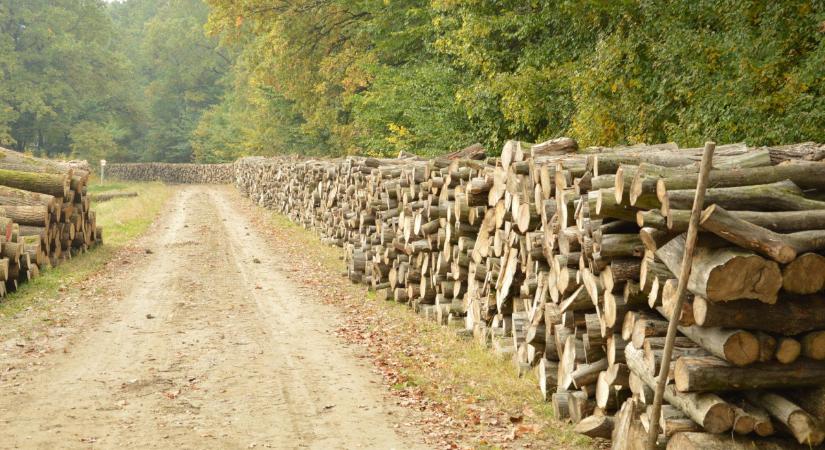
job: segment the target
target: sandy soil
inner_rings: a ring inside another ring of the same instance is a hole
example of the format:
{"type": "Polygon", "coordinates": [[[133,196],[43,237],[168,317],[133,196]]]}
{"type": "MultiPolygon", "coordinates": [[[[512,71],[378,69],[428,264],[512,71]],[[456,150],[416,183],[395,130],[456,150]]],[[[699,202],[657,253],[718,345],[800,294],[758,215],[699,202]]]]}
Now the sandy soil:
{"type": "Polygon", "coordinates": [[[252,226],[229,187],[182,186],[150,233],[136,245],[152,251],[133,255],[121,270],[112,270],[97,281],[107,298],[87,302],[78,297],[73,316],[86,317],[71,339],[54,339],[48,351],[36,352],[36,363],[21,349],[27,346],[7,339],[0,355],[0,402],[0,448],[315,448],[319,449],[346,448],[404,449],[421,447],[420,440],[404,426],[409,412],[393,404],[386,396],[380,379],[358,355],[333,335],[337,313],[314,298],[312,293],[289,280],[290,261],[283,259],[252,226]]]}

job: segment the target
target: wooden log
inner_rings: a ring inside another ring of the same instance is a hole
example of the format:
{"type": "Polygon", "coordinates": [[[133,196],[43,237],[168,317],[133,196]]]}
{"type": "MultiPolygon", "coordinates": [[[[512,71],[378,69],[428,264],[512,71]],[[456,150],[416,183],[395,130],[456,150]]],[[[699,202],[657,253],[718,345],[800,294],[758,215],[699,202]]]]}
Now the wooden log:
{"type": "Polygon", "coordinates": [[[744,366],[754,363],[759,359],[760,353],[759,339],[750,332],[741,330],[694,326],[680,326],[678,330],[710,353],[736,366],[744,366]]]}
{"type": "Polygon", "coordinates": [[[806,357],[815,360],[825,360],[825,331],[814,331],[804,335],[801,340],[802,354],[806,357]]]}
{"type": "Polygon", "coordinates": [[[767,392],[751,392],[746,395],[749,401],[765,409],[780,423],[786,426],[791,432],[796,439],[798,443],[813,446],[819,446],[825,439],[825,433],[819,421],[790,401],[779,395],[767,392]]]}
{"type": "Polygon", "coordinates": [[[61,198],[68,196],[70,181],[70,177],[66,174],[37,173],[31,172],[24,172],[12,170],[0,169],[0,184],[8,187],[50,195],[61,198]]]}
{"type": "MultiPolygon", "coordinates": [[[[767,166],[748,168],[739,168],[710,171],[708,181],[709,185],[717,188],[728,187],[737,187],[753,185],[761,185],[789,180],[803,189],[825,189],[825,165],[817,164],[787,164],[789,165],[767,166]]],[[[684,172],[677,175],[670,176],[661,179],[660,184],[665,190],[691,189],[695,187],[698,177],[697,173],[684,172]]]]}
{"type": "MultiPolygon", "coordinates": [[[[751,252],[736,248],[711,248],[701,247],[696,250],[688,283],[688,289],[695,294],[714,302],[744,299],[756,299],[766,303],[775,303],[778,292],[782,285],[782,279],[779,267],[774,261],[769,261],[751,252]]],[[[662,260],[672,272],[679,273],[681,266],[681,255],[684,250],[685,236],[681,234],[656,251],[656,256],[662,260]]]]}
{"type": "Polygon", "coordinates": [[[580,434],[593,438],[609,439],[611,438],[614,426],[614,421],[612,416],[604,415],[592,415],[580,421],[574,428],[574,431],[580,434]]]}
{"type": "Polygon", "coordinates": [[[784,364],[789,364],[797,360],[802,351],[802,345],[798,340],[788,337],[782,337],[776,342],[775,356],[776,360],[784,364]]]}
{"type": "Polygon", "coordinates": [[[118,191],[114,192],[106,192],[91,194],[90,197],[91,200],[97,202],[103,202],[119,198],[128,198],[137,197],[139,193],[132,191],[118,191]]]}
{"type": "Polygon", "coordinates": [[[588,393],[581,391],[572,391],[568,400],[568,406],[570,414],[570,419],[571,423],[576,424],[588,416],[592,414],[595,408],[595,404],[589,397],[588,393]]]}
{"type": "Polygon", "coordinates": [[[787,390],[783,392],[787,395],[788,399],[799,405],[803,409],[810,414],[820,419],[825,418],[825,386],[820,386],[813,388],[807,388],[787,390]]]}
{"type": "Polygon", "coordinates": [[[805,142],[802,143],[778,146],[766,147],[769,151],[772,163],[777,165],[783,162],[802,160],[807,161],[821,161],[825,156],[825,146],[814,142],[805,142]]]}
{"type": "Polygon", "coordinates": [[[760,362],[768,362],[773,360],[777,352],[777,339],[767,333],[761,332],[756,332],[755,335],[759,341],[760,354],[758,360],[760,362]]]}
{"type": "Polygon", "coordinates": [[[773,435],[775,431],[771,418],[767,411],[763,408],[759,407],[748,401],[743,399],[742,401],[737,402],[737,405],[753,419],[753,431],[759,436],[765,437],[773,435]]]}
{"type": "Polygon", "coordinates": [[[704,327],[740,328],[748,330],[757,330],[789,336],[800,334],[822,328],[825,323],[825,295],[798,296],[794,295],[784,295],[774,304],[766,304],[749,300],[745,300],[722,303],[708,301],[702,297],[695,297],[693,304],[693,314],[697,325],[704,327]]]}
{"type": "Polygon", "coordinates": [[[551,361],[545,358],[543,358],[539,363],[538,377],[540,389],[542,396],[545,401],[551,401],[551,395],[556,389],[558,385],[558,367],[559,365],[557,361],[551,361]]]}
{"type": "MultiPolygon", "coordinates": [[[[706,204],[717,204],[727,209],[751,211],[800,211],[825,209],[825,202],[809,199],[804,197],[800,188],[790,181],[781,181],[775,183],[759,185],[708,189],[705,198],[706,204]]],[[[666,191],[660,198],[662,202],[662,212],[666,217],[671,209],[684,209],[689,207],[692,203],[695,191],[691,189],[666,191]]]]}
{"type": "Polygon", "coordinates": [[[678,359],[674,371],[674,376],[676,387],[680,392],[702,392],[735,391],[762,389],[814,386],[821,384],[825,376],[825,363],[801,359],[791,364],[783,364],[774,362],[766,363],[757,363],[747,367],[738,367],[713,356],[689,356],[678,359]]]}
{"type": "Polygon", "coordinates": [[[783,288],[785,291],[797,294],[812,294],[821,291],[825,288],[825,257],[816,253],[805,253],[800,255],[783,268],[782,272],[783,282],[783,288]]]}
{"type": "MultiPolygon", "coordinates": [[[[758,211],[745,211],[729,210],[730,214],[739,219],[775,232],[787,233],[811,230],[825,229],[825,210],[781,211],[776,212],[758,211]]],[[[661,229],[667,228],[675,232],[682,232],[686,230],[689,211],[685,210],[671,210],[668,216],[663,216],[659,210],[641,211],[636,215],[641,218],[639,226],[649,226],[661,229]]]]}
{"type": "Polygon", "coordinates": [[[5,212],[5,216],[10,218],[16,223],[22,225],[42,227],[48,227],[50,220],[50,216],[48,207],[44,205],[20,206],[15,206],[7,205],[2,207],[5,212]]]}
{"type": "MultiPolygon", "coordinates": [[[[681,410],[693,420],[703,427],[707,431],[713,433],[724,433],[732,428],[734,417],[734,412],[730,405],[715,394],[705,393],[683,393],[676,390],[675,386],[667,385],[664,392],[664,400],[681,410]]],[[[644,362],[643,353],[632,345],[627,345],[625,349],[625,356],[628,366],[648,387],[652,388],[656,384],[654,378],[649,372],[644,362]]]]}
{"type": "Polygon", "coordinates": [[[693,432],[685,432],[675,434],[668,443],[667,449],[670,450],[806,450],[810,450],[810,447],[798,445],[794,442],[786,440],[776,439],[750,439],[739,437],[734,437],[727,435],[693,432]]]}
{"type": "MultiPolygon", "coordinates": [[[[663,433],[668,439],[679,433],[692,432],[699,432],[703,429],[680,410],[670,405],[663,405],[661,410],[659,423],[663,433]]],[[[650,413],[650,407],[648,407],[648,413],[650,413]]]]}
{"type": "Polygon", "coordinates": [[[711,205],[703,211],[700,223],[703,228],[741,247],[749,249],[769,257],[780,263],[787,264],[794,260],[798,254],[825,248],[825,230],[813,230],[784,235],[750,223],[734,216],[718,205],[711,205]]]}
{"type": "Polygon", "coordinates": [[[581,364],[575,369],[571,375],[572,382],[575,387],[580,389],[585,386],[594,384],[597,382],[600,372],[607,370],[608,366],[608,362],[606,358],[603,358],[595,362],[588,364],[581,364]]]}

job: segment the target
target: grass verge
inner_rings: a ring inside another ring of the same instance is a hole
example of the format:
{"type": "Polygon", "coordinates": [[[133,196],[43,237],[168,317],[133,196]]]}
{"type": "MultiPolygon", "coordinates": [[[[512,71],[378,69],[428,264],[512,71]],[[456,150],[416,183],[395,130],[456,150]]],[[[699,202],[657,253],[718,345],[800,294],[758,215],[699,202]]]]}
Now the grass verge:
{"type": "Polygon", "coordinates": [[[563,449],[596,448],[596,443],[573,432],[570,426],[554,420],[550,404],[543,401],[534,376],[519,378],[510,360],[498,357],[481,344],[458,336],[447,328],[423,319],[406,306],[389,301],[379,301],[362,286],[354,285],[337,275],[343,270],[340,248],[323,245],[315,234],[294,224],[283,216],[269,212],[266,222],[276,230],[274,236],[294,251],[293,260],[309,261],[320,269],[322,281],[310,281],[324,288],[318,292],[324,301],[345,308],[346,323],[338,333],[348,340],[358,342],[365,347],[391,387],[404,400],[399,403],[421,410],[429,410],[439,418],[418,424],[428,432],[428,443],[451,448],[501,448],[524,447],[563,449]]]}
{"type": "Polygon", "coordinates": [[[89,191],[94,192],[127,189],[137,192],[137,197],[114,199],[106,202],[92,203],[92,209],[96,212],[97,224],[103,227],[104,244],[61,264],[54,268],[41,272],[41,276],[28,283],[23,284],[17,291],[0,300],[0,321],[29,308],[48,308],[49,300],[55,296],[61,288],[86,278],[99,270],[122,248],[146,231],[173,190],[169,187],[159,183],[108,183],[104,185],[90,185],[89,191]]]}

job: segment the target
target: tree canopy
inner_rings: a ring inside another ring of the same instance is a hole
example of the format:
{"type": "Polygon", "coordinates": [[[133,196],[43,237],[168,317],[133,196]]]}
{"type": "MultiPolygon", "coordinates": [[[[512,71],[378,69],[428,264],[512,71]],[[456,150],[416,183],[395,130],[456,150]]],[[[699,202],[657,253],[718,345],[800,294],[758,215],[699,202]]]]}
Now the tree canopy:
{"type": "Polygon", "coordinates": [[[92,159],[218,162],[249,154],[392,155],[401,150],[429,155],[447,152],[479,141],[495,152],[507,139],[538,141],[564,135],[578,139],[583,146],[671,141],[694,146],[709,138],[723,142],[744,141],[754,146],[825,138],[825,3],[799,0],[761,1],[696,0],[652,1],[370,0],[127,0],[108,4],[100,0],[0,0],[0,144],[41,154],[63,154],[92,159]]]}

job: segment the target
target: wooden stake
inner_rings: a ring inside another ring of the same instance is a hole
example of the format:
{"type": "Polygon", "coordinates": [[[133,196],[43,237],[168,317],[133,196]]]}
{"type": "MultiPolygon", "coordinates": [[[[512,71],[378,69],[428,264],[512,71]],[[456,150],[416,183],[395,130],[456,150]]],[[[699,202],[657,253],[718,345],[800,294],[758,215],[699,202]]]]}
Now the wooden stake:
{"type": "MultiPolygon", "coordinates": [[[[698,233],[700,216],[703,208],[704,196],[711,167],[715,148],[715,142],[707,142],[704,147],[699,176],[689,223],[684,254],[676,292],[676,303],[673,311],[681,312],[686,288],[692,264],[693,255],[698,233]]],[[[657,386],[656,387],[652,409],[649,415],[650,424],[647,445],[647,450],[655,450],[659,431],[659,419],[672,356],[673,348],[679,322],[679,314],[672,314],[670,318],[657,386]]]]}

